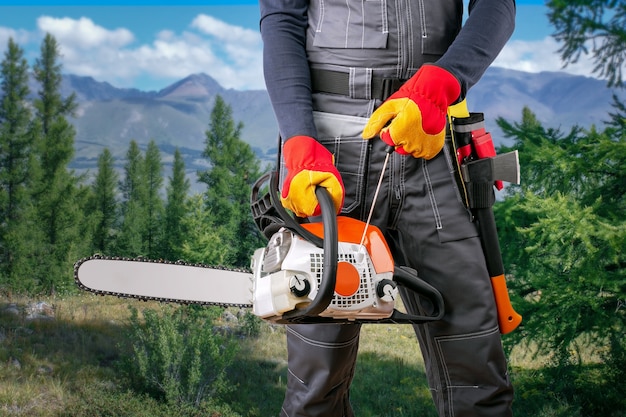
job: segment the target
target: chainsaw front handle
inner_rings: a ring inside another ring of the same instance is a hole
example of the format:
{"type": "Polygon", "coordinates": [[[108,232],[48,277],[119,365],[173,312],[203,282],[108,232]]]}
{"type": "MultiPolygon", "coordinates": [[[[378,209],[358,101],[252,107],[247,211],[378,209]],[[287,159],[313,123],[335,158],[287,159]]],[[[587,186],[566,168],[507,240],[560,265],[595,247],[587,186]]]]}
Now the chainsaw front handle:
{"type": "Polygon", "coordinates": [[[283,320],[293,323],[303,322],[308,318],[318,318],[320,313],[326,310],[330,304],[334,296],[336,281],[338,258],[338,232],[337,219],[333,202],[330,194],[325,188],[317,186],[316,193],[321,209],[324,234],[324,238],[321,239],[308,231],[295,221],[296,229],[293,230],[297,233],[304,232],[315,237],[317,241],[321,240],[323,251],[324,251],[322,277],[319,284],[317,295],[306,308],[301,310],[297,309],[291,311],[283,314],[283,320]]]}
{"type": "Polygon", "coordinates": [[[283,314],[283,318],[278,322],[294,323],[318,319],[320,314],[330,305],[334,296],[338,258],[338,230],[336,213],[330,193],[324,188],[318,186],[315,191],[321,210],[324,235],[323,239],[306,229],[282,206],[278,193],[278,172],[274,171],[263,176],[254,184],[251,198],[253,215],[257,224],[263,226],[263,230],[276,230],[281,227],[285,227],[324,251],[322,276],[316,297],[303,309],[296,309],[283,314]],[[259,195],[262,187],[269,179],[269,189],[267,194],[260,199],[259,195]],[[275,224],[269,226],[270,222],[275,224]]]}

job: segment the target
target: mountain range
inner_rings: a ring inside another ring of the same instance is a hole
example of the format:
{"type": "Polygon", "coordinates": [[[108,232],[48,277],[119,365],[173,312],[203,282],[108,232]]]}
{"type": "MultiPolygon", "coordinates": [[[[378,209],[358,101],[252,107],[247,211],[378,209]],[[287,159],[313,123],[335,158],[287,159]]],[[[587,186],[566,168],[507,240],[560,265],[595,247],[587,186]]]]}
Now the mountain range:
{"type": "MultiPolygon", "coordinates": [[[[209,127],[210,115],[216,96],[220,95],[231,108],[234,121],[243,124],[241,138],[249,144],[264,163],[273,163],[276,156],[277,126],[267,92],[263,90],[244,90],[225,89],[207,74],[193,74],[159,91],[142,91],[130,88],[117,88],[108,83],[98,81],[92,78],[67,74],[63,76],[61,94],[65,96],[75,92],[79,107],[75,117],[70,119],[76,130],[75,146],[76,154],[71,167],[78,171],[95,172],[98,156],[106,146],[111,151],[121,169],[130,141],[135,140],[142,148],[153,139],[162,151],[163,162],[168,172],[176,148],[183,154],[190,178],[194,184],[196,170],[207,168],[207,163],[201,154],[204,147],[205,133],[209,127]]],[[[491,67],[484,75],[480,82],[469,91],[468,98],[470,110],[485,113],[487,129],[492,131],[496,144],[505,143],[506,139],[499,133],[495,121],[498,116],[510,121],[520,121],[523,106],[529,107],[545,127],[566,129],[576,124],[585,127],[600,125],[609,118],[613,94],[617,94],[622,100],[626,99],[626,91],[608,89],[602,80],[559,72],[528,73],[495,67],[491,67]]],[[[37,91],[36,87],[31,87],[31,91],[37,91]]]]}

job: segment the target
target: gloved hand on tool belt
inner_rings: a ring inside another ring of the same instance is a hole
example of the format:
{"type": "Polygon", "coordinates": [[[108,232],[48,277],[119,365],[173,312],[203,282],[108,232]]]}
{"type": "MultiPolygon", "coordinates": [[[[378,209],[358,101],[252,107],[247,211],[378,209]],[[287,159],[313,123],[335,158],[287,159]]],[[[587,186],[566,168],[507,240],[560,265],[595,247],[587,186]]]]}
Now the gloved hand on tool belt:
{"type": "Polygon", "coordinates": [[[434,65],[428,64],[423,66],[396,92],[387,99],[371,116],[363,131],[363,139],[369,139],[379,135],[384,142],[395,147],[400,154],[410,154],[417,158],[431,159],[439,153],[444,146],[447,108],[459,98],[461,87],[456,77],[444,69],[434,65]]]}
{"type": "Polygon", "coordinates": [[[283,154],[287,170],[287,175],[283,186],[281,200],[284,207],[292,211],[299,217],[319,216],[321,212],[315,192],[316,185],[326,188],[333,200],[336,210],[338,214],[343,204],[345,191],[342,179],[334,164],[334,156],[314,138],[307,136],[294,136],[286,141],[283,147],[283,154]]]}

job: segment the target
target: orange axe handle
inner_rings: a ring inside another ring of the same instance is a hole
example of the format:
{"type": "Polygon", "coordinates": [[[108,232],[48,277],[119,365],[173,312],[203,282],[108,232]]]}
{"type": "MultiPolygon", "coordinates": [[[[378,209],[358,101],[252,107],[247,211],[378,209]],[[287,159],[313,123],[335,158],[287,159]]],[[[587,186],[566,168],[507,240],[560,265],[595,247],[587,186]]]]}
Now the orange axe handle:
{"type": "Polygon", "coordinates": [[[491,278],[492,288],[495,299],[497,310],[499,327],[502,334],[506,334],[516,329],[522,321],[522,316],[515,311],[511,303],[506,283],[502,258],[493,211],[491,207],[473,210],[478,222],[481,241],[489,274],[491,278]]]}
{"type": "Polygon", "coordinates": [[[501,333],[504,334],[510,333],[518,327],[522,320],[522,316],[515,311],[510,300],[504,274],[502,274],[491,278],[491,282],[497,308],[499,328],[501,333]]]}

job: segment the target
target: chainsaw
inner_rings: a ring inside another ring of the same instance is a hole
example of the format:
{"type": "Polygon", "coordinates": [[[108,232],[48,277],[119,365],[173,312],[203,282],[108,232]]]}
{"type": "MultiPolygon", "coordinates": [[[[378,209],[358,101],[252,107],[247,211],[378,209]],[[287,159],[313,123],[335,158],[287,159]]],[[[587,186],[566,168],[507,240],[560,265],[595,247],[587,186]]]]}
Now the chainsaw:
{"type": "Polygon", "coordinates": [[[251,257],[250,270],[139,258],[134,259],[96,255],[77,261],[74,266],[75,281],[81,289],[99,294],[176,303],[243,307],[252,309],[253,314],[267,321],[278,324],[305,323],[401,323],[417,324],[441,319],[444,313],[443,298],[437,290],[419,278],[416,271],[407,267],[395,265],[388,246],[381,231],[373,225],[348,217],[336,215],[331,197],[324,188],[318,187],[315,192],[322,210],[322,222],[300,223],[285,210],[278,197],[278,173],[272,172],[261,177],[252,187],[251,206],[256,225],[268,240],[266,247],[257,249],[251,257]],[[397,309],[399,287],[418,294],[423,302],[420,314],[410,314],[397,309]],[[270,188],[263,195],[260,191],[270,188]]]}

